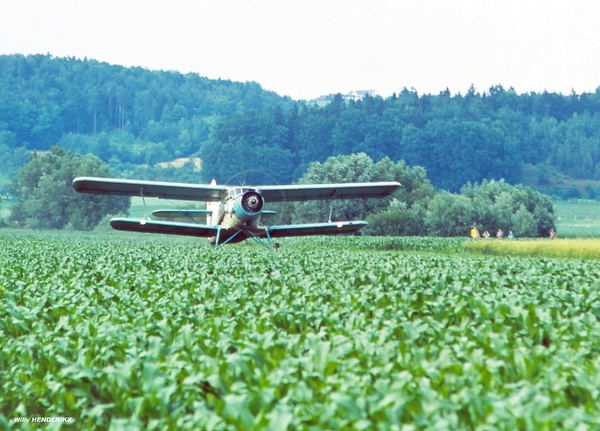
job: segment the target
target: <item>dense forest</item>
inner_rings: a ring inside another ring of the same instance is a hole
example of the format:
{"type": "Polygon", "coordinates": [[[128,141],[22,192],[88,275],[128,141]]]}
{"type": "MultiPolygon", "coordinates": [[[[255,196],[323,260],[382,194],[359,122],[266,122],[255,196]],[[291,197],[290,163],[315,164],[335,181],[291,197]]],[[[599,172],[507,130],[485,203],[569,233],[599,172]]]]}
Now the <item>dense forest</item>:
{"type": "Polygon", "coordinates": [[[546,92],[522,94],[498,85],[480,93],[473,88],[463,95],[445,91],[433,96],[402,88],[391,97],[367,96],[361,100],[346,100],[339,94],[326,107],[303,101],[293,101],[262,89],[259,84],[206,79],[199,75],[121,67],[86,59],[56,58],[49,55],[0,55],[0,179],[5,183],[14,177],[32,149],[44,151],[56,144],[77,154],[93,153],[109,165],[115,175],[154,179],[239,181],[245,178],[248,183],[289,183],[302,177],[311,162],[324,162],[328,157],[342,154],[365,153],[376,162],[388,157],[393,161],[403,160],[410,166],[422,165],[435,188],[456,192],[468,183],[505,179],[510,185],[524,182],[556,195],[594,197],[600,194],[600,92],[564,95],[546,92]],[[202,159],[203,169],[198,173],[191,164],[179,169],[161,169],[156,163],[196,155],[202,159]]]}
{"type": "Polygon", "coordinates": [[[557,177],[571,179],[566,183],[577,184],[575,180],[588,180],[585,190],[561,190],[563,183],[555,184],[557,193],[588,193],[592,198],[598,193],[594,185],[600,177],[600,93],[563,96],[550,93],[519,95],[498,85],[481,95],[472,88],[465,96],[443,92],[438,95],[420,95],[415,91],[403,90],[398,94],[386,99],[368,96],[358,101],[346,101],[339,95],[326,107],[293,105],[287,112],[278,106],[265,111],[242,111],[218,123],[199,153],[205,162],[204,179],[225,178],[233,172],[251,170],[261,166],[283,183],[298,179],[312,161],[323,161],[330,156],[363,152],[376,161],[386,157],[425,167],[432,184],[438,188],[456,192],[467,183],[480,183],[485,179],[503,179],[512,184],[520,183],[533,172],[535,178],[526,179],[541,187],[549,186],[557,177]]]}

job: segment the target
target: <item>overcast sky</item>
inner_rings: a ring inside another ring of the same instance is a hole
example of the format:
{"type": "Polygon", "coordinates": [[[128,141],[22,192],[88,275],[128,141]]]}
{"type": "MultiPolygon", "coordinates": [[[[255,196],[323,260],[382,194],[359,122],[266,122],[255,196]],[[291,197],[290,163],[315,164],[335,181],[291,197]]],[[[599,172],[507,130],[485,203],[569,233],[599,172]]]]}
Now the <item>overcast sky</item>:
{"type": "Polygon", "coordinates": [[[76,0],[0,0],[0,54],[49,53],[56,57],[88,58],[119,65],[197,73],[205,77],[258,82],[264,88],[297,99],[312,99],[324,94],[372,89],[385,97],[406,88],[414,88],[420,93],[438,93],[448,87],[452,93],[465,93],[472,83],[480,93],[497,84],[523,92],[594,92],[600,85],[600,0],[574,0],[570,1],[540,0],[397,0],[229,0],[96,0],[92,2],[76,0]]]}

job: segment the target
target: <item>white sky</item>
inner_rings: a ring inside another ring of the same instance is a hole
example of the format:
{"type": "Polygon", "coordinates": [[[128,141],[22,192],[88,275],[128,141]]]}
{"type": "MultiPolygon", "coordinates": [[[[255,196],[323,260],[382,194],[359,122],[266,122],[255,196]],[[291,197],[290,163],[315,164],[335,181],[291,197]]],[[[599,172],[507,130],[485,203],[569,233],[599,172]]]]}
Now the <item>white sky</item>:
{"type": "Polygon", "coordinates": [[[323,94],[373,89],[385,97],[406,87],[416,89],[420,93],[437,93],[447,88],[453,93],[465,93],[472,83],[479,92],[497,84],[517,91],[594,92],[600,85],[600,0],[409,0],[97,0],[90,2],[79,0],[0,0],[0,54],[51,54],[57,57],[89,58],[120,65],[198,73],[205,77],[258,82],[264,88],[297,99],[311,99],[323,94]]]}

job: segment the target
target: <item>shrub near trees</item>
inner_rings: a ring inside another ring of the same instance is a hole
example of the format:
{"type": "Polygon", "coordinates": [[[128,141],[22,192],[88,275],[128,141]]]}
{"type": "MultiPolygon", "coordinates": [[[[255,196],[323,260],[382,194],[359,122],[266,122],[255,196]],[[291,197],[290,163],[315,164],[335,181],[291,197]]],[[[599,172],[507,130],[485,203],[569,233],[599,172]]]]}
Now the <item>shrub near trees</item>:
{"type": "Polygon", "coordinates": [[[461,195],[469,198],[472,203],[475,217],[474,221],[481,230],[488,230],[501,228],[505,231],[511,230],[518,236],[530,237],[547,236],[550,230],[555,228],[553,206],[549,197],[528,187],[520,185],[513,186],[500,179],[500,181],[484,181],[479,185],[465,185],[461,190],[461,195]]]}
{"type": "Polygon", "coordinates": [[[47,154],[32,153],[29,162],[22,167],[13,183],[12,192],[20,200],[12,207],[10,220],[26,227],[37,229],[61,229],[68,225],[77,230],[92,230],[106,214],[127,213],[130,203],[130,197],[106,196],[74,193],[71,181],[78,176],[86,176],[109,177],[108,167],[97,157],[90,154],[83,156],[76,155],[54,145],[47,154]]]}
{"type": "Polygon", "coordinates": [[[453,194],[446,192],[440,192],[429,202],[424,220],[425,230],[428,235],[441,236],[454,236],[467,235],[470,228],[475,224],[481,232],[488,230],[493,237],[499,228],[506,232],[512,230],[517,237],[530,237],[547,236],[551,228],[555,228],[553,208],[550,198],[530,188],[521,185],[513,186],[501,180],[499,181],[484,181],[479,185],[468,184],[462,188],[460,194],[453,194]]]}

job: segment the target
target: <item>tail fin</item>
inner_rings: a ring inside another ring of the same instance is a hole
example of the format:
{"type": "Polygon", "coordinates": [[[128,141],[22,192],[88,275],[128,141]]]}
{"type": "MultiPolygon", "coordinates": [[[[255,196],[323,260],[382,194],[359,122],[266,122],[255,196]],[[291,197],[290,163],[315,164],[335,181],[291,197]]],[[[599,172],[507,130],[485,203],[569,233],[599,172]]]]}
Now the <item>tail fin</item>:
{"type": "MultiPolygon", "coordinates": [[[[220,202],[207,202],[206,209],[212,211],[212,214],[207,215],[206,222],[207,225],[213,225],[217,224],[218,220],[218,214],[220,202]]],[[[211,182],[211,185],[216,185],[216,181],[214,178],[211,182]]]]}

